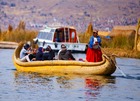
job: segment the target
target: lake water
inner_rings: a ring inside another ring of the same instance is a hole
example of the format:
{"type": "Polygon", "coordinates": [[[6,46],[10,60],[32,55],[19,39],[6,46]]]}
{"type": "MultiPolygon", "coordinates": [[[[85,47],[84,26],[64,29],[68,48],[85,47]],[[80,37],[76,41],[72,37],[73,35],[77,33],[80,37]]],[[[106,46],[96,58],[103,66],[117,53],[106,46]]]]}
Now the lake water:
{"type": "MultiPolygon", "coordinates": [[[[127,74],[127,77],[124,77],[118,68],[113,75],[112,73],[112,76],[106,76],[84,75],[80,75],[82,76],[76,75],[43,75],[35,73],[24,73],[16,71],[12,61],[12,57],[14,50],[10,49],[0,49],[0,101],[140,101],[140,60],[138,59],[124,58],[117,58],[117,66],[121,68],[122,71],[126,74],[127,74]]],[[[79,58],[82,55],[78,55],[79,58]]]]}

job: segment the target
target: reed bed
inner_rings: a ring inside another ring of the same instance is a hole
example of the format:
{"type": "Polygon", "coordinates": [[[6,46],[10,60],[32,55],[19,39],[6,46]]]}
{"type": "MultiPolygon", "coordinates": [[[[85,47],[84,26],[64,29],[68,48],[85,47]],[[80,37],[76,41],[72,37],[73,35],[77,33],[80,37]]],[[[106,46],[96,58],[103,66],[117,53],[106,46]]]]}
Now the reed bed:
{"type": "Polygon", "coordinates": [[[15,30],[9,33],[6,32],[6,31],[1,34],[1,39],[0,37],[1,41],[6,41],[19,42],[17,43],[21,42],[32,41],[32,39],[36,37],[37,33],[36,31],[28,31],[30,30],[22,31],[15,30]]]}
{"type": "MultiPolygon", "coordinates": [[[[110,39],[105,38],[107,37],[101,36],[102,42],[102,47],[105,48],[116,48],[127,49],[132,50],[134,46],[134,37],[129,37],[121,35],[120,35],[113,37],[110,39]]],[[[91,36],[87,35],[84,34],[86,33],[83,33],[78,35],[79,37],[80,42],[84,43],[88,43],[90,39],[91,36]]]]}
{"type": "Polygon", "coordinates": [[[31,41],[32,43],[34,37],[35,38],[37,35],[38,31],[32,30],[26,30],[25,27],[25,23],[22,21],[21,21],[16,29],[12,29],[14,28],[10,25],[9,26],[7,30],[8,31],[6,31],[1,32],[0,30],[0,41],[10,41],[19,43],[20,42],[24,42],[31,41]]]}
{"type": "MultiPolygon", "coordinates": [[[[123,57],[136,58],[140,58],[140,53],[139,51],[135,51],[133,50],[134,46],[134,41],[135,37],[133,36],[128,36],[120,34],[121,35],[114,36],[116,37],[111,37],[111,39],[107,39],[105,36],[101,36],[102,42],[102,47],[101,45],[102,49],[102,52],[108,55],[112,55],[113,54],[119,57],[123,57]]],[[[85,43],[89,44],[88,43],[91,36],[87,35],[89,36],[85,35],[87,33],[82,33],[78,35],[79,37],[80,42],[85,43]]],[[[138,42],[140,42],[140,37],[138,37],[138,42]]]]}

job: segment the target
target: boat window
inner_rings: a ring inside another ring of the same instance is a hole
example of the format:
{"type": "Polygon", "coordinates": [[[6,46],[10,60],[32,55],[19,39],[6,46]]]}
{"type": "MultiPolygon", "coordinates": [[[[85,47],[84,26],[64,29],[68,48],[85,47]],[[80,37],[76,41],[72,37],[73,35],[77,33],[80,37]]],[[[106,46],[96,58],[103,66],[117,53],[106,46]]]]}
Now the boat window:
{"type": "Polygon", "coordinates": [[[50,32],[39,32],[37,38],[41,39],[52,40],[52,33],[50,32]]]}
{"type": "Polygon", "coordinates": [[[54,37],[53,41],[56,42],[64,42],[64,31],[59,29],[60,30],[56,29],[54,36],[54,37]]]}

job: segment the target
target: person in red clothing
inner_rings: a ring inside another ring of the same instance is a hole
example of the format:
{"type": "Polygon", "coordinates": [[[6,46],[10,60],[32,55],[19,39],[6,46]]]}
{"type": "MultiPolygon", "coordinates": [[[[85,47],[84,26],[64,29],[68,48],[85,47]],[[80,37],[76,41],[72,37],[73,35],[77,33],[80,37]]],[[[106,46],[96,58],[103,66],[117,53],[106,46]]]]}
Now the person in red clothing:
{"type": "Polygon", "coordinates": [[[102,54],[100,46],[101,46],[101,39],[99,35],[98,37],[98,31],[94,31],[93,33],[93,37],[92,35],[88,44],[88,46],[86,54],[86,60],[89,62],[97,62],[102,61],[102,54]]]}

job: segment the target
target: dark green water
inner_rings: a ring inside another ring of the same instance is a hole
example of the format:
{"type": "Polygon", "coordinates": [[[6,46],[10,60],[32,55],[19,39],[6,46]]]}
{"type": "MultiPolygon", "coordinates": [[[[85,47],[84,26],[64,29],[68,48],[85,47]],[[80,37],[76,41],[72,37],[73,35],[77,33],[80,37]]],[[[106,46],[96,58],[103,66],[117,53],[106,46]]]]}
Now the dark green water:
{"type": "MultiPolygon", "coordinates": [[[[111,76],[98,76],[88,75],[84,76],[72,75],[42,75],[34,73],[25,73],[17,72],[12,62],[12,57],[14,50],[8,49],[0,49],[0,101],[140,101],[140,60],[136,59],[126,58],[117,58],[117,61],[118,65],[125,74],[127,74],[127,77],[124,77],[121,72],[117,69],[115,73],[111,76]]],[[[76,56],[79,57],[85,57],[80,54],[76,56]]]]}

